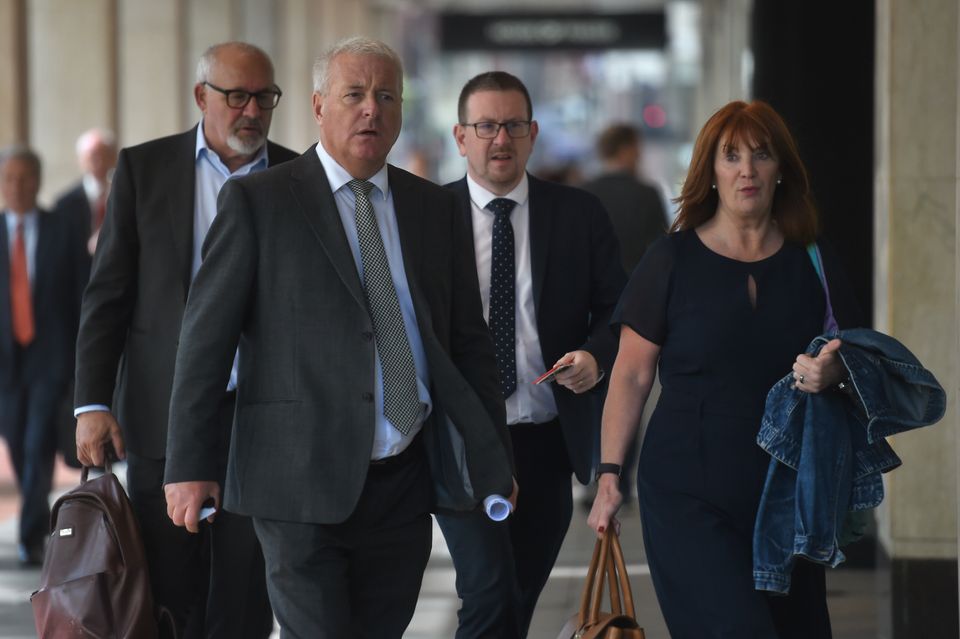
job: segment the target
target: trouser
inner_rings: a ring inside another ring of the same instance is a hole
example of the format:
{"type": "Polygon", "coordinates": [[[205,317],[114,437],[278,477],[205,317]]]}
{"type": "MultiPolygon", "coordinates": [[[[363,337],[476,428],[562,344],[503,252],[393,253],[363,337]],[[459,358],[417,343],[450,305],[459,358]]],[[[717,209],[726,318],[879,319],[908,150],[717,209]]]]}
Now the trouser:
{"type": "MultiPolygon", "coordinates": [[[[413,616],[431,546],[432,526],[430,518],[431,486],[425,454],[419,436],[410,447],[387,463],[371,466],[356,508],[344,522],[336,524],[317,524],[254,518],[255,528],[264,550],[270,596],[284,639],[340,639],[344,637],[371,639],[400,639],[413,616]]],[[[323,487],[304,487],[319,490],[323,487]]]]}
{"type": "MultiPolygon", "coordinates": [[[[266,588],[263,556],[250,518],[220,510],[212,524],[202,523],[200,533],[194,534],[174,525],[168,517],[163,488],[164,461],[144,458],[128,451],[127,488],[141,528],[155,602],[173,612],[181,637],[206,639],[235,638],[264,639],[272,633],[273,619],[266,588]]],[[[228,434],[232,422],[235,394],[229,392],[224,398],[219,415],[220,423],[228,434]]],[[[225,471],[226,451],[226,446],[218,470],[221,479],[225,471]]]]}
{"type": "Polygon", "coordinates": [[[39,555],[50,532],[50,518],[49,495],[52,483],[56,444],[55,420],[58,403],[64,388],[64,384],[51,380],[42,380],[29,383],[17,383],[0,391],[0,418],[2,422],[0,429],[8,445],[11,462],[13,466],[22,500],[19,525],[19,542],[26,551],[39,555]]]}

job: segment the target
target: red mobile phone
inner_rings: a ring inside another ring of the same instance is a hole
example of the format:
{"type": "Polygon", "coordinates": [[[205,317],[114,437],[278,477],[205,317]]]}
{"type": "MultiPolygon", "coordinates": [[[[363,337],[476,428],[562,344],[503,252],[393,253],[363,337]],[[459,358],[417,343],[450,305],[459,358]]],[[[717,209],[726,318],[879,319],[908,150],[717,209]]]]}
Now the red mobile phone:
{"type": "Polygon", "coordinates": [[[545,382],[552,381],[558,373],[572,366],[571,362],[555,366],[541,375],[532,384],[538,385],[545,382]]]}

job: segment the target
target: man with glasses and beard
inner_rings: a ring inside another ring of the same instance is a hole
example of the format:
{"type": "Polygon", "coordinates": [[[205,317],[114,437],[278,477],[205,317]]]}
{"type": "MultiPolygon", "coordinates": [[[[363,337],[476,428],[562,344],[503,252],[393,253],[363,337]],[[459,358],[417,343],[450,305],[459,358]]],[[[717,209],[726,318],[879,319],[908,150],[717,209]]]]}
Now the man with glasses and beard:
{"type": "MultiPolygon", "coordinates": [[[[181,322],[189,289],[201,263],[201,246],[216,213],[217,194],[226,181],[295,158],[294,153],[267,140],[272,113],[281,96],[269,57],[260,48],[237,41],[211,46],[199,59],[194,96],[202,114],[199,125],[186,132],[121,150],[88,286],[83,300],[77,350],[75,407],[78,459],[86,465],[100,466],[110,457],[127,460],[127,486],[143,535],[155,601],[172,611],[181,637],[268,637],[272,629],[272,615],[265,588],[263,558],[249,518],[219,511],[201,535],[193,535],[169,522],[163,488],[169,402],[181,322]]],[[[236,367],[209,425],[218,431],[220,450],[217,466],[207,469],[209,479],[223,483],[235,400],[236,367]]]]}

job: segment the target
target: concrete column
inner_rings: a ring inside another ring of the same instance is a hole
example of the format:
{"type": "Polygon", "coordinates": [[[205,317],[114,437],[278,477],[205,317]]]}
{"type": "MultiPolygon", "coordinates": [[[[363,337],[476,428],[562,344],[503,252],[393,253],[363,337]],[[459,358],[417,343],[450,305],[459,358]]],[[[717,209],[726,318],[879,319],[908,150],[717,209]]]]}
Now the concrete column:
{"type": "Polygon", "coordinates": [[[80,133],[93,126],[115,127],[114,32],[113,0],[33,0],[27,4],[27,47],[29,63],[26,70],[29,89],[29,142],[40,154],[44,162],[44,177],[40,203],[51,204],[53,196],[77,178],[79,170],[76,165],[75,142],[80,133]]]}
{"type": "Polygon", "coordinates": [[[880,543],[891,561],[891,637],[957,637],[957,386],[957,201],[958,7],[955,0],[931,0],[920,4],[907,0],[877,0],[875,240],[875,322],[877,329],[895,337],[909,347],[948,390],[948,415],[939,425],[892,438],[891,443],[905,464],[886,476],[887,496],[878,518],[880,543]]]}
{"type": "MultiPolygon", "coordinates": [[[[121,144],[125,146],[182,131],[188,124],[184,119],[182,106],[192,90],[192,75],[184,77],[185,57],[188,47],[184,0],[116,0],[118,4],[118,44],[119,132],[121,144]]],[[[190,3],[191,6],[205,3],[190,3]]]]}
{"type": "Polygon", "coordinates": [[[696,135],[703,123],[719,108],[732,100],[749,100],[752,75],[752,60],[749,41],[752,0],[705,0],[700,4],[701,62],[701,79],[698,87],[692,135],[696,135]]]}
{"type": "Polygon", "coordinates": [[[238,21],[233,0],[205,0],[201,2],[190,2],[185,5],[186,36],[184,54],[180,71],[181,82],[185,88],[181,106],[181,128],[185,129],[199,121],[200,113],[193,96],[192,89],[195,83],[196,64],[201,54],[210,46],[217,43],[238,39],[238,21]]]}
{"type": "MultiPolygon", "coordinates": [[[[955,272],[960,279],[960,107],[956,113],[955,163],[954,167],[956,196],[955,205],[955,238],[954,243],[955,265],[955,272]]],[[[960,38],[956,38],[957,45],[956,54],[957,65],[953,81],[958,106],[960,106],[960,38]]],[[[960,326],[954,325],[954,361],[960,361],[960,326]]],[[[960,288],[955,288],[955,317],[960,318],[960,288]]],[[[953,385],[948,391],[956,396],[960,395],[960,379],[955,379],[953,385]]],[[[957,15],[956,32],[960,35],[960,11],[957,15]]],[[[957,455],[960,460],[960,439],[958,439],[957,455]]],[[[958,593],[960,593],[960,571],[958,571],[958,593]]],[[[960,471],[957,476],[958,486],[960,486],[960,471]]],[[[958,488],[958,500],[960,500],[960,488],[958,488]]],[[[960,614],[960,605],[955,613],[960,614]]],[[[960,468],[960,461],[958,462],[958,468],[960,468]]],[[[957,540],[960,541],[960,533],[957,540]]]]}
{"type": "Polygon", "coordinates": [[[28,134],[28,120],[27,116],[28,90],[26,75],[28,64],[26,45],[26,17],[25,0],[0,0],[0,146],[26,141],[28,134]]]}
{"type": "Polygon", "coordinates": [[[312,113],[312,69],[315,59],[328,47],[342,38],[354,35],[366,35],[380,38],[384,36],[371,30],[370,12],[365,0],[352,3],[316,2],[309,0],[278,0],[276,13],[279,17],[275,27],[277,31],[275,63],[277,80],[284,93],[271,127],[271,138],[297,151],[302,151],[317,141],[319,135],[312,113]]]}

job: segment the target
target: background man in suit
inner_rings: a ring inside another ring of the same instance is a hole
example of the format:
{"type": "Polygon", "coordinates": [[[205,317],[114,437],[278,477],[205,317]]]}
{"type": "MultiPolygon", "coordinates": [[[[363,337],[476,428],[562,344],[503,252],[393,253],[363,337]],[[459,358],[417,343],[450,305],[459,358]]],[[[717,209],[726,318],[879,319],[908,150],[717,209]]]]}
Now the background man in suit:
{"type": "Polygon", "coordinates": [[[511,464],[492,346],[483,318],[467,228],[451,193],[384,162],[401,127],[402,68],[397,54],[381,42],[355,37],[337,44],[315,64],[313,106],[321,140],[297,160],[226,185],[184,319],[172,398],[165,488],[173,522],[195,531],[201,502],[221,495],[206,471],[216,448],[206,423],[217,407],[211,393],[225,382],[233,352],[239,342],[239,388],[225,499],[226,508],[251,515],[266,558],[271,601],[285,637],[400,637],[412,617],[431,544],[430,507],[472,508],[488,494],[512,492],[511,464]]]}
{"type": "Polygon", "coordinates": [[[23,564],[36,565],[42,564],[44,544],[49,533],[50,512],[48,498],[52,481],[56,439],[55,422],[56,410],[70,376],[73,361],[72,348],[76,331],[81,285],[78,279],[78,247],[67,219],[41,211],[36,205],[42,168],[38,156],[24,147],[13,147],[0,154],[0,192],[4,205],[0,230],[0,431],[6,440],[22,497],[19,528],[19,558],[23,564]]]}
{"type": "Polygon", "coordinates": [[[517,510],[506,525],[490,522],[479,512],[438,516],[457,570],[457,589],[463,601],[457,637],[525,637],[536,602],[560,549],[572,515],[571,471],[584,484],[591,479],[592,450],[598,421],[597,403],[583,394],[595,387],[612,365],[617,345],[607,324],[625,281],[609,219],[597,199],[584,191],[536,179],[525,171],[538,131],[528,92],[520,80],[505,72],[488,72],[469,80],[461,91],[454,135],[461,154],[467,159],[467,177],[448,186],[460,197],[464,219],[471,225],[481,294],[494,342],[514,453],[520,494],[517,510]],[[570,364],[552,384],[532,385],[539,374],[557,364],[570,364]],[[519,603],[511,611],[512,594],[519,585],[519,603]]]}
{"type": "MultiPolygon", "coordinates": [[[[639,262],[648,246],[665,234],[668,222],[662,199],[656,188],[639,180],[637,174],[641,160],[642,136],[641,130],[625,122],[607,126],[599,135],[596,142],[597,153],[603,164],[603,172],[581,187],[598,197],[609,215],[621,249],[621,261],[628,276],[639,262]]],[[[620,489],[626,503],[630,502],[639,442],[639,430],[625,456],[620,478],[620,489]]],[[[599,446],[596,451],[599,456],[599,446]]]]}
{"type": "Polygon", "coordinates": [[[603,130],[597,138],[596,147],[598,155],[603,164],[603,172],[581,187],[598,197],[609,215],[621,248],[621,260],[626,273],[631,273],[648,246],[665,233],[667,225],[667,218],[662,199],[656,188],[640,181],[637,176],[641,155],[641,131],[630,124],[612,124],[603,130]]]}
{"type": "MultiPolygon", "coordinates": [[[[69,218],[76,227],[83,244],[84,251],[90,256],[94,254],[100,229],[105,217],[111,176],[116,165],[117,151],[114,135],[110,131],[94,128],[82,133],[76,143],[77,157],[82,176],[80,181],[63,193],[56,202],[54,211],[69,218]]],[[[88,275],[90,260],[85,261],[86,271],[83,275],[88,275]]]]}
{"type": "MultiPolygon", "coordinates": [[[[102,465],[108,446],[128,463],[127,486],[143,535],[156,602],[171,609],[181,627],[187,625],[187,636],[220,637],[268,637],[273,625],[266,593],[262,559],[249,519],[221,512],[210,530],[209,560],[205,558],[205,538],[187,534],[170,523],[162,488],[167,432],[167,417],[181,320],[191,282],[200,265],[200,248],[216,211],[216,196],[225,181],[295,157],[294,153],[267,141],[272,111],[281,97],[268,56],[250,44],[231,42],[210,47],[199,60],[194,96],[203,115],[200,124],[187,132],[121,150],[89,284],[83,300],[77,350],[75,407],[78,457],[86,465],[102,465]]],[[[212,480],[223,482],[235,396],[235,380],[227,381],[209,397],[218,407],[204,426],[218,436],[217,449],[205,471],[212,480]]]]}

